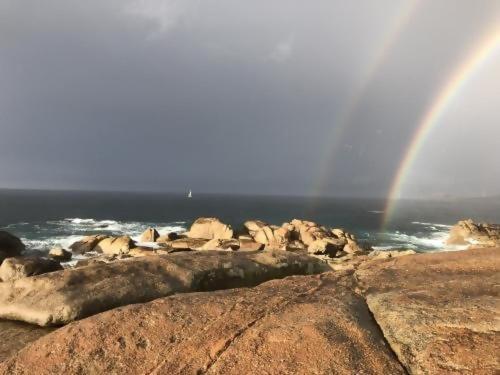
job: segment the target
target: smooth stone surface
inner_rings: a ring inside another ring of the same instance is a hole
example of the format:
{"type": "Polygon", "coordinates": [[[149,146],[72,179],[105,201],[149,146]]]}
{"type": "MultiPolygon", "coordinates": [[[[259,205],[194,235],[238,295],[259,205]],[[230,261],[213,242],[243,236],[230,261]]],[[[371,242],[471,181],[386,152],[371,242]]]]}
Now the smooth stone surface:
{"type": "Polygon", "coordinates": [[[151,242],[155,242],[158,238],[160,236],[158,232],[155,228],[149,228],[145,230],[140,237],[140,238],[139,242],[144,243],[151,242]]]}
{"type": "Polygon", "coordinates": [[[362,264],[355,274],[367,296],[368,305],[388,341],[400,360],[411,374],[491,374],[500,372],[499,354],[500,339],[500,250],[495,248],[453,252],[443,252],[428,254],[410,255],[387,260],[362,264]]]}
{"type": "Polygon", "coordinates": [[[198,218],[192,225],[187,235],[188,237],[193,238],[210,240],[213,239],[231,239],[233,236],[233,231],[230,225],[222,223],[218,218],[198,218]]]}
{"type": "Polygon", "coordinates": [[[320,374],[405,374],[404,370],[386,344],[363,299],[333,273],[314,276],[294,277],[271,281],[254,288],[246,288],[206,293],[191,293],[159,299],[149,303],[116,309],[66,326],[28,346],[16,355],[0,365],[0,373],[72,374],[320,374]]]}
{"type": "Polygon", "coordinates": [[[279,278],[295,274],[311,274],[324,271],[327,267],[316,259],[283,251],[247,252],[226,252],[204,251],[132,258],[106,264],[100,263],[79,268],[71,269],[0,284],[0,318],[23,321],[43,326],[60,325],[120,306],[150,301],[157,298],[181,292],[213,290],[256,285],[270,279],[279,278]]]}
{"type": "Polygon", "coordinates": [[[87,236],[71,245],[70,246],[71,251],[76,254],[85,254],[85,253],[93,251],[97,244],[101,241],[107,238],[109,236],[103,235],[90,235],[92,236],[87,236]]]}
{"type": "Polygon", "coordinates": [[[122,236],[118,237],[109,237],[104,239],[97,244],[93,250],[99,253],[110,255],[118,255],[127,254],[130,250],[130,249],[135,247],[135,242],[128,236],[122,236]]]}

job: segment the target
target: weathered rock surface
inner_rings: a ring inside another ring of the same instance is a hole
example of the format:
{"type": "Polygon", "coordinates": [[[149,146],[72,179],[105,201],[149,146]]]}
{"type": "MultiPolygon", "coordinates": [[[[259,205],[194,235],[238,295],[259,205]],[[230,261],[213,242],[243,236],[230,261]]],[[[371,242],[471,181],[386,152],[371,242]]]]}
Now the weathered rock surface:
{"type": "Polygon", "coordinates": [[[93,251],[94,251],[110,255],[114,255],[127,254],[131,248],[135,247],[135,242],[128,236],[121,236],[119,237],[108,237],[102,240],[94,247],[93,251]]]}
{"type": "Polygon", "coordinates": [[[48,256],[52,259],[56,260],[57,261],[67,261],[71,260],[72,256],[72,252],[66,250],[59,246],[56,246],[50,250],[48,256]]]}
{"type": "Polygon", "coordinates": [[[315,254],[324,254],[332,257],[336,255],[340,251],[344,248],[345,244],[343,241],[335,239],[323,238],[325,239],[318,239],[310,243],[308,247],[308,253],[315,254]]]}
{"type": "Polygon", "coordinates": [[[18,256],[25,250],[25,246],[19,238],[6,231],[0,231],[0,258],[2,254],[6,257],[4,258],[18,256]]]}
{"type": "Polygon", "coordinates": [[[254,233],[253,237],[255,242],[263,244],[266,248],[273,249],[278,249],[285,250],[291,238],[291,232],[288,228],[273,226],[266,226],[268,225],[262,227],[254,233]]]}
{"type": "Polygon", "coordinates": [[[0,362],[4,361],[5,359],[14,354],[28,344],[53,331],[55,328],[47,327],[40,327],[26,323],[10,321],[0,320],[0,362]]]}
{"type": "Polygon", "coordinates": [[[239,240],[235,239],[224,240],[220,239],[212,239],[207,242],[200,247],[197,248],[197,250],[230,250],[232,251],[237,250],[240,248],[240,244],[239,240]]]}
{"type": "Polygon", "coordinates": [[[248,239],[240,237],[239,240],[240,246],[239,250],[242,251],[251,251],[262,250],[264,247],[264,245],[256,242],[252,239],[248,239]]]}
{"type": "Polygon", "coordinates": [[[495,248],[454,252],[446,252],[412,255],[362,264],[356,272],[356,276],[367,297],[367,302],[374,316],[399,359],[412,374],[494,374],[500,370],[498,351],[500,347],[500,289],[500,250],[495,248]]]}
{"type": "Polygon", "coordinates": [[[283,251],[245,252],[207,252],[181,253],[160,256],[132,258],[105,264],[101,263],[19,280],[8,283],[0,283],[0,318],[19,320],[43,326],[65,324],[113,308],[130,304],[143,302],[180,292],[212,290],[255,285],[267,280],[295,274],[310,274],[324,271],[327,267],[316,259],[283,251]]]}
{"type": "Polygon", "coordinates": [[[378,250],[374,250],[369,253],[368,256],[374,259],[383,259],[392,258],[409,255],[413,255],[417,253],[413,250],[383,250],[385,251],[378,250]]]}
{"type": "Polygon", "coordinates": [[[295,219],[289,223],[284,224],[284,226],[288,225],[288,229],[292,231],[292,238],[301,242],[308,248],[310,254],[328,254],[332,257],[341,251],[352,254],[366,251],[357,241],[355,236],[341,229],[337,228],[329,230],[325,227],[321,226],[314,222],[295,219]]]}
{"type": "Polygon", "coordinates": [[[309,221],[294,219],[289,223],[293,226],[293,230],[296,234],[297,239],[301,241],[307,246],[308,246],[315,241],[321,239],[328,237],[332,237],[330,232],[329,234],[325,227],[321,227],[316,223],[309,221]]]}
{"type": "Polygon", "coordinates": [[[104,235],[91,235],[93,236],[88,236],[83,238],[83,239],[72,244],[70,247],[73,253],[80,254],[85,254],[85,253],[93,251],[94,249],[100,241],[101,241],[108,237],[104,235]]]}
{"type": "Polygon", "coordinates": [[[158,238],[160,236],[157,230],[153,228],[149,228],[141,235],[139,243],[140,242],[155,242],[158,238]]]}
{"type": "Polygon", "coordinates": [[[395,374],[405,374],[403,369],[387,346],[362,297],[356,294],[335,275],[330,273],[317,276],[290,278],[272,281],[252,289],[237,289],[208,293],[193,293],[162,298],[146,304],[129,306],[100,314],[64,327],[36,341],[0,365],[0,373],[73,374],[147,374],[395,374]]]}
{"type": "Polygon", "coordinates": [[[466,245],[470,247],[491,247],[500,246],[500,225],[498,224],[475,223],[469,219],[463,221],[459,221],[450,231],[449,237],[447,241],[447,245],[466,245]]]}
{"type": "Polygon", "coordinates": [[[27,277],[58,271],[63,269],[59,262],[49,259],[33,256],[27,257],[13,257],[5,259],[0,266],[0,280],[5,281],[3,282],[18,280],[27,277]]]}
{"type": "Polygon", "coordinates": [[[184,250],[191,250],[196,249],[201,247],[209,241],[205,239],[195,238],[181,238],[176,240],[168,242],[167,245],[173,248],[173,249],[184,250]]]}
{"type": "Polygon", "coordinates": [[[233,236],[233,231],[230,225],[222,223],[219,219],[215,218],[198,218],[192,225],[187,235],[191,238],[196,238],[209,240],[214,239],[231,239],[233,236]]]}
{"type": "MultiPolygon", "coordinates": [[[[132,256],[129,252],[128,254],[112,255],[104,255],[102,254],[98,256],[80,260],[76,263],[75,267],[85,267],[91,265],[103,263],[109,263],[120,260],[128,259],[132,257],[132,256]]],[[[132,250],[138,248],[133,248],[132,250]]]]}

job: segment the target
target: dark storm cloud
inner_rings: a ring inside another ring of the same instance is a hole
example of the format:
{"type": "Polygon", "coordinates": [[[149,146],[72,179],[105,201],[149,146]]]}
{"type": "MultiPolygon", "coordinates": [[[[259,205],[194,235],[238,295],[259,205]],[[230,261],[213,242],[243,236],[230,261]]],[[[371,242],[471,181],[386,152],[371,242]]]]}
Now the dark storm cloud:
{"type": "MultiPolygon", "coordinates": [[[[329,1],[164,1],[158,0],[100,1],[0,1],[0,186],[23,187],[180,191],[190,187],[198,191],[221,192],[310,194],[330,145],[324,141],[336,126],[335,119],[356,80],[364,70],[400,11],[402,1],[337,2],[329,1]]],[[[461,2],[422,2],[406,24],[364,94],[334,154],[324,194],[384,195],[413,129],[443,77],[490,24],[499,20],[499,6],[497,1],[461,2]]],[[[498,112],[484,117],[486,127],[498,138],[498,112]]],[[[498,150],[476,150],[476,160],[498,158],[498,150]]],[[[461,194],[471,194],[478,180],[469,177],[461,194]]],[[[444,189],[457,178],[440,174],[439,189],[444,189]]],[[[489,191],[499,188],[498,176],[482,187],[489,191]]],[[[481,97],[469,103],[472,113],[487,97],[481,97]]],[[[427,184],[437,177],[429,172],[427,184]]]]}

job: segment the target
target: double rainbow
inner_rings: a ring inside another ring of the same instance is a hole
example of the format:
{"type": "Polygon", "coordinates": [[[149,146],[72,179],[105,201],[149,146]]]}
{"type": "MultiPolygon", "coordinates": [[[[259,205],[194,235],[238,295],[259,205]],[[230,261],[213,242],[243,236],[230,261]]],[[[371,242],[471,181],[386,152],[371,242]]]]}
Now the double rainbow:
{"type": "Polygon", "coordinates": [[[384,215],[383,225],[384,227],[390,222],[396,208],[396,204],[409,173],[422,146],[426,139],[437,124],[448,107],[467,83],[485,64],[489,60],[500,51],[500,26],[497,26],[492,32],[488,33],[477,45],[464,61],[451,75],[437,95],[421,120],[417,129],[412,137],[406,153],[399,166],[390,189],[384,215]]]}

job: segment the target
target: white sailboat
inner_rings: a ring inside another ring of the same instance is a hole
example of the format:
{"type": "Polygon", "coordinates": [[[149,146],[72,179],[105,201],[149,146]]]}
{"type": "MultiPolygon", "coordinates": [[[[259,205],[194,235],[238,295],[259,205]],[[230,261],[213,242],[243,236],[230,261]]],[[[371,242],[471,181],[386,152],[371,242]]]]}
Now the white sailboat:
{"type": "Polygon", "coordinates": [[[192,193],[191,188],[188,193],[187,198],[192,198],[192,193]]]}

